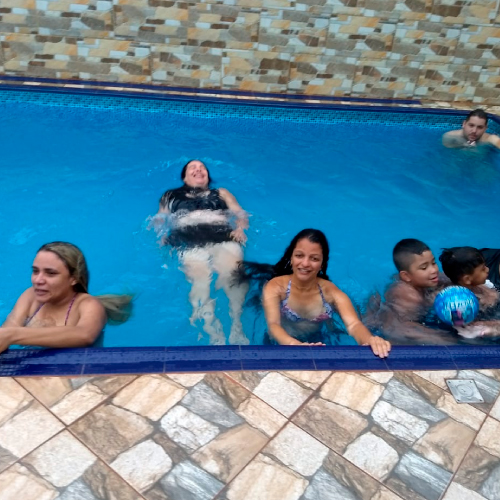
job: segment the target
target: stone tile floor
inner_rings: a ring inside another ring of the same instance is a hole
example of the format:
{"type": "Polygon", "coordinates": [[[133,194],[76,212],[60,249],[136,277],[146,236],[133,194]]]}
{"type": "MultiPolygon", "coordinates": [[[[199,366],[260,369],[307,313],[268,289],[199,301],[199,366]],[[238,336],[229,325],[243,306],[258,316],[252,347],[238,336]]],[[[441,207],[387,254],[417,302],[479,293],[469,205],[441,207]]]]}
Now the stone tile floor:
{"type": "Polygon", "coordinates": [[[441,500],[500,500],[500,370],[436,372],[244,372],[64,378],[0,378],[0,500],[213,500],[441,500]],[[445,378],[473,378],[486,402],[478,405],[457,404],[446,387],[445,378]]]}

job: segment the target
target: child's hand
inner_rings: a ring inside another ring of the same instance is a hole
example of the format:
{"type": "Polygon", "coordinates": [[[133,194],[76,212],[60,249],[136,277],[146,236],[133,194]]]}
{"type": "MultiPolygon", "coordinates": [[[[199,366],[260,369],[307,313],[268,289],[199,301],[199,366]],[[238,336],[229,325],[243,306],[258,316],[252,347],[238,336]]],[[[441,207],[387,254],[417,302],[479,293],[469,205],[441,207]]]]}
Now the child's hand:
{"type": "Polygon", "coordinates": [[[493,328],[483,325],[479,324],[473,324],[461,327],[455,326],[455,328],[460,336],[470,339],[487,336],[491,336],[493,332],[493,328]]]}

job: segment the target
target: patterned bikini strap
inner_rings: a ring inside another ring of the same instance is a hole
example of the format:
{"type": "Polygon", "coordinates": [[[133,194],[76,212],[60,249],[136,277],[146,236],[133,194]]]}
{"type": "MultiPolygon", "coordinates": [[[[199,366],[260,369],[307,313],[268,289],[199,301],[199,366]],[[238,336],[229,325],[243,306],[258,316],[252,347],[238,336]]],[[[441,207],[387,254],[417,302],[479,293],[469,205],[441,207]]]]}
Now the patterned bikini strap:
{"type": "Polygon", "coordinates": [[[77,295],[77,293],[75,293],[69,305],[66,316],[64,326],[68,325],[67,324],[68,318],[77,295]]]}

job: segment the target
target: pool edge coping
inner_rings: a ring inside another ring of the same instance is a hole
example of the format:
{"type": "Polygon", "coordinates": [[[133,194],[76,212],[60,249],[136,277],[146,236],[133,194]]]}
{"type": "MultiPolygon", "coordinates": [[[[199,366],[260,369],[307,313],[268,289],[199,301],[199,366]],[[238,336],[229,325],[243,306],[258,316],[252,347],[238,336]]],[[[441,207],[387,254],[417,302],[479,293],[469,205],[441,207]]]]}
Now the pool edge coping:
{"type": "Polygon", "coordinates": [[[441,346],[425,345],[394,346],[388,358],[381,359],[375,356],[369,347],[356,346],[228,346],[129,347],[52,349],[9,349],[0,355],[0,377],[39,376],[79,376],[190,372],[295,370],[306,371],[401,371],[485,369],[500,369],[500,345],[479,346],[467,345],[441,346]]]}

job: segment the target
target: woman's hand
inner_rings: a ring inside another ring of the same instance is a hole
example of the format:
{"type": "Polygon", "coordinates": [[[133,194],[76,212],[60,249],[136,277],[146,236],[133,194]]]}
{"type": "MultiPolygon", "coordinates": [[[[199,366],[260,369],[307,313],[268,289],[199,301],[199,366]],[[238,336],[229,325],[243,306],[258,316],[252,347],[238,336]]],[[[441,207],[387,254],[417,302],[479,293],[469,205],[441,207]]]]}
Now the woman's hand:
{"type": "Polygon", "coordinates": [[[238,227],[238,228],[231,232],[230,234],[232,238],[232,239],[241,244],[244,246],[246,244],[247,238],[246,234],[242,228],[238,227]]]}
{"type": "Polygon", "coordinates": [[[370,346],[374,354],[379,357],[384,358],[388,356],[391,349],[391,343],[377,336],[372,336],[368,342],[362,345],[366,345],[370,346]]]}
{"type": "Polygon", "coordinates": [[[321,342],[310,343],[306,342],[302,342],[296,339],[292,339],[287,345],[292,345],[311,346],[323,346],[327,345],[321,342]]]}

